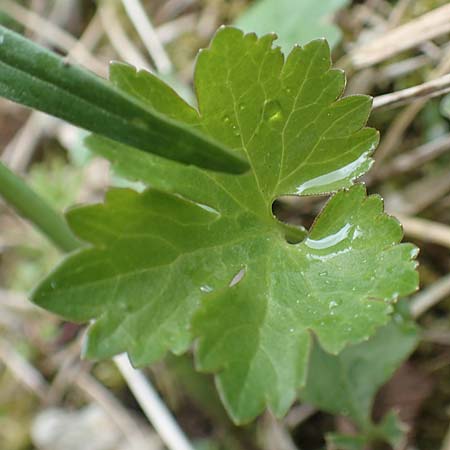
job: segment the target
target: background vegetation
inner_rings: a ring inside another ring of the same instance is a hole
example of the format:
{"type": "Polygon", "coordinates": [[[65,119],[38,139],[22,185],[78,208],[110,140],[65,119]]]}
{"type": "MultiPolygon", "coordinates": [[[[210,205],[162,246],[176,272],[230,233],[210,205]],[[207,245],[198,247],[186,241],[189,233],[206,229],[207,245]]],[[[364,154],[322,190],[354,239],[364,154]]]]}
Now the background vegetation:
{"type": "MultiPolygon", "coordinates": [[[[119,59],[157,72],[189,98],[194,59],[199,48],[206,46],[219,24],[235,23],[248,31],[278,31],[282,47],[287,51],[296,42],[302,43],[325,35],[333,46],[333,60],[348,73],[347,93],[364,93],[377,96],[433,80],[450,72],[450,3],[445,0],[372,0],[360,1],[332,0],[288,0],[249,2],[242,0],[142,0],[146,15],[136,14],[134,1],[53,0],[0,1],[0,22],[84,65],[101,76],[106,76],[108,60],[119,59]]],[[[61,256],[56,249],[5,205],[0,205],[0,446],[1,450],[74,450],[159,449],[164,445],[149,424],[113,363],[79,361],[82,327],[59,320],[30,305],[26,294],[61,256]]],[[[450,450],[450,413],[450,97],[439,96],[389,108],[377,108],[368,123],[380,130],[382,138],[374,167],[365,178],[369,191],[383,194],[387,210],[401,219],[407,239],[420,247],[419,266],[422,291],[408,300],[422,329],[419,347],[377,394],[373,412],[375,420],[394,407],[410,430],[398,449],[450,450]]],[[[239,428],[231,424],[218,399],[211,378],[193,372],[190,356],[179,358],[169,357],[146,371],[190,440],[200,449],[324,449],[324,434],[331,431],[354,432],[354,424],[346,418],[325,414],[304,403],[295,405],[283,421],[276,421],[268,412],[252,425],[239,428]]],[[[59,211],[75,203],[100,201],[107,184],[124,185],[130,184],[111,173],[106,162],[92,157],[82,144],[84,132],[52,118],[0,100],[0,148],[2,160],[25,179],[59,211]]],[[[280,201],[275,208],[279,217],[308,226],[325,200],[314,197],[299,201],[280,201]]]]}

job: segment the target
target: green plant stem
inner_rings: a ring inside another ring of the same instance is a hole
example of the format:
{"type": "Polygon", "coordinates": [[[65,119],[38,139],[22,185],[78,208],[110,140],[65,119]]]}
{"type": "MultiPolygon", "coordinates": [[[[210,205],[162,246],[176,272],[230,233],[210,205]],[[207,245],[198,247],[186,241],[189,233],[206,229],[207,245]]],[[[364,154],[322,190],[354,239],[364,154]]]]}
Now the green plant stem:
{"type": "Polygon", "coordinates": [[[151,153],[189,165],[193,164],[207,169],[235,173],[243,173],[249,169],[248,163],[238,154],[199,132],[194,128],[178,122],[146,106],[140,101],[116,88],[112,84],[81,67],[70,64],[67,59],[62,58],[0,25],[0,96],[65,120],[77,126],[146,152],[151,153]]]}
{"type": "Polygon", "coordinates": [[[22,179],[7,168],[4,164],[0,163],[0,195],[21,215],[28,220],[34,225],[63,251],[68,252],[72,251],[80,247],[81,243],[74,235],[61,215],[52,208],[45,200],[29,187],[22,179]]]}

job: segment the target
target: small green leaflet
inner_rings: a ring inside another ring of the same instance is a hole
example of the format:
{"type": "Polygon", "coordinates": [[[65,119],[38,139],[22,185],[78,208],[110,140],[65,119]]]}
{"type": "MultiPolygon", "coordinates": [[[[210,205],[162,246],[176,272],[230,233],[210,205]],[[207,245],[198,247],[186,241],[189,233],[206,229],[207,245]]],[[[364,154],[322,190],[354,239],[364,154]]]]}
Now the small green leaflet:
{"type": "Polygon", "coordinates": [[[325,350],[338,353],[347,343],[362,341],[390,319],[391,301],[416,289],[415,246],[399,243],[403,235],[398,221],[384,214],[381,200],[378,196],[367,196],[363,185],[351,185],[371,164],[370,155],[378,141],[377,131],[364,127],[372,103],[365,95],[338,99],[344,87],[344,73],[330,68],[330,50],[325,40],[314,41],[303,47],[295,47],[285,61],[279,48],[273,48],[273,34],[259,38],[225,26],[218,31],[209,48],[199,54],[194,78],[199,110],[187,105],[176,93],[153,75],[122,64],[111,66],[111,80],[118,88],[166,116],[192,126],[249,159],[250,173],[236,176],[189,167],[141,152],[124,152],[124,145],[96,136],[88,140],[91,149],[112,161],[119,173],[153,186],[141,194],[125,189],[113,189],[107,194],[104,204],[73,209],[67,216],[71,228],[90,246],[68,257],[35,291],[34,302],[73,321],[91,321],[85,351],[88,357],[104,358],[127,350],[134,364],[145,365],[162,357],[168,349],[177,354],[186,351],[197,336],[196,360],[198,369],[216,373],[217,385],[226,408],[236,423],[249,422],[267,406],[280,417],[287,411],[305,381],[312,330],[325,350]],[[324,194],[343,188],[329,200],[304,241],[292,246],[285,240],[284,229],[272,214],[272,202],[280,195],[324,194]]]}
{"type": "Polygon", "coordinates": [[[278,33],[279,43],[284,50],[288,51],[296,44],[318,38],[326,38],[332,48],[340,41],[341,33],[337,25],[333,24],[336,12],[348,4],[349,0],[257,0],[237,19],[236,26],[246,31],[251,31],[261,34],[272,32],[278,33]]]}
{"type": "MultiPolygon", "coordinates": [[[[387,325],[382,327],[367,341],[349,346],[338,355],[332,355],[326,352],[315,342],[310,356],[308,376],[304,388],[301,389],[300,398],[322,410],[333,414],[349,416],[358,427],[360,432],[358,439],[362,439],[363,445],[357,448],[363,448],[374,439],[391,441],[393,446],[397,443],[392,441],[402,439],[402,431],[395,414],[388,414],[380,424],[374,424],[371,419],[373,401],[376,393],[383,383],[387,381],[415,348],[419,337],[417,326],[398,308],[392,319],[387,325]]],[[[336,448],[344,448],[342,444],[336,448]]],[[[347,440],[351,437],[342,437],[347,440]]]]}
{"type": "Polygon", "coordinates": [[[400,420],[398,416],[395,412],[390,412],[383,417],[381,422],[373,426],[371,430],[366,433],[351,435],[346,434],[330,433],[326,435],[327,449],[332,450],[366,450],[370,444],[389,443],[394,449],[401,448],[404,443],[405,435],[407,428],[400,420]]]}

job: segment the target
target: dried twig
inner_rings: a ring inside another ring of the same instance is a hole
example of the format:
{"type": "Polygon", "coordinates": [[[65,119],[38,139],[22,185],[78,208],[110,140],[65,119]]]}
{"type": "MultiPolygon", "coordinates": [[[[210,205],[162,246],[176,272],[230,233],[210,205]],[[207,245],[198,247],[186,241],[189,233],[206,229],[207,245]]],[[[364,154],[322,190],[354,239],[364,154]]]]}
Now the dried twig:
{"type": "Polygon", "coordinates": [[[440,170],[435,173],[431,173],[408,185],[402,190],[398,190],[394,191],[385,197],[386,209],[395,215],[397,213],[409,215],[415,215],[422,211],[433,204],[450,191],[450,170],[440,170]]]}
{"type": "Polygon", "coordinates": [[[114,358],[116,364],[141,407],[149,420],[169,450],[193,450],[193,448],[165,405],[159,397],[150,382],[140,371],[133,368],[130,363],[126,355],[123,354],[114,358]]]}
{"type": "Polygon", "coordinates": [[[83,64],[91,70],[99,74],[105,74],[105,66],[101,63],[76,39],[71,35],[59,27],[29,10],[10,0],[2,0],[1,5],[1,10],[12,17],[17,21],[24,24],[51,44],[67,53],[74,48],[77,48],[77,54],[83,59],[83,64]]]}
{"type": "Polygon", "coordinates": [[[29,362],[13,349],[10,343],[3,339],[0,339],[0,359],[16,378],[21,383],[42,400],[46,399],[46,395],[48,388],[48,384],[39,371],[32,366],[29,362]]]}
{"type": "Polygon", "coordinates": [[[450,274],[443,277],[426,288],[419,293],[415,295],[410,305],[410,310],[413,317],[416,318],[418,317],[428,310],[440,301],[450,296],[450,274]]]}
{"type": "Polygon", "coordinates": [[[429,342],[441,345],[450,346],[450,332],[445,329],[438,329],[440,328],[435,329],[424,329],[422,333],[422,341],[429,342]]]}
{"type": "Polygon", "coordinates": [[[416,19],[385,33],[378,38],[373,40],[354,49],[351,53],[351,58],[354,65],[358,68],[366,67],[375,64],[388,58],[400,52],[417,46],[424,42],[435,38],[443,34],[450,32],[450,5],[445,5],[429,12],[416,19]]]}
{"type": "Polygon", "coordinates": [[[259,432],[261,435],[260,441],[262,450],[271,450],[275,449],[280,450],[297,450],[297,447],[294,442],[292,437],[283,422],[279,422],[270,412],[266,412],[263,417],[259,432]]]}
{"type": "MultiPolygon", "coordinates": [[[[33,111],[23,126],[5,148],[2,154],[2,159],[14,172],[24,172],[30,162],[35,150],[43,136],[47,133],[51,133],[61,122],[60,120],[37,111],[33,111]]],[[[93,48],[97,43],[101,37],[101,27],[99,27],[99,16],[96,14],[85,29],[79,40],[74,40],[68,49],[68,53],[67,57],[81,64],[85,63],[85,56],[86,49],[93,48]]],[[[106,74],[107,70],[103,64],[101,74],[106,74]]]]}
{"type": "Polygon", "coordinates": [[[379,181],[395,175],[408,172],[417,168],[429,161],[430,161],[438,157],[444,153],[450,151],[450,134],[446,134],[430,142],[428,142],[406,153],[399,155],[393,160],[377,174],[377,180],[379,181]]]}
{"type": "Polygon", "coordinates": [[[416,100],[422,98],[430,99],[444,94],[450,92],[450,74],[441,77],[416,86],[391,93],[375,97],[373,100],[373,109],[383,108],[389,106],[399,106],[416,100]]]}
{"type": "Polygon", "coordinates": [[[98,11],[102,24],[102,26],[112,46],[122,60],[140,68],[146,68],[150,70],[150,66],[132,41],[130,40],[125,32],[118,16],[116,8],[114,4],[110,2],[103,2],[98,6],[98,11]]]}
{"type": "Polygon", "coordinates": [[[36,306],[32,303],[28,301],[22,293],[4,289],[0,287],[0,307],[5,307],[9,309],[24,313],[25,314],[32,314],[36,315],[38,312],[42,311],[36,306]]]}
{"type": "Polygon", "coordinates": [[[384,161],[399,145],[403,135],[411,123],[427,102],[423,99],[419,99],[418,101],[409,105],[399,114],[395,118],[387,131],[382,138],[380,145],[376,151],[376,156],[372,172],[369,176],[369,178],[376,178],[381,166],[384,161]]]}
{"type": "Polygon", "coordinates": [[[411,6],[412,0],[399,0],[395,5],[392,10],[388,18],[388,28],[392,29],[393,28],[397,27],[399,25],[402,18],[405,14],[408,8],[411,6]]]}
{"type": "Polygon", "coordinates": [[[106,388],[87,372],[80,370],[74,380],[77,387],[83,391],[89,397],[99,405],[111,418],[114,422],[121,430],[127,440],[136,448],[144,450],[154,448],[148,440],[148,431],[146,434],[137,423],[135,419],[125,407],[112,395],[110,391],[106,388]]]}
{"type": "Polygon", "coordinates": [[[179,36],[196,28],[197,15],[193,13],[191,14],[187,14],[171,21],[163,24],[156,28],[156,31],[161,43],[164,44],[171,42],[179,36]]]}
{"type": "Polygon", "coordinates": [[[168,74],[172,71],[172,65],[168,56],[145,10],[139,0],[121,0],[130,19],[135,27],[148,51],[159,73],[163,75],[168,74]]]}
{"type": "Polygon", "coordinates": [[[450,248],[450,226],[445,225],[440,223],[424,219],[409,216],[396,213],[396,216],[403,226],[404,231],[407,236],[418,239],[425,242],[434,243],[445,247],[450,248]]]}
{"type": "MultiPolygon", "coordinates": [[[[403,135],[411,123],[427,102],[427,98],[421,98],[406,107],[394,120],[388,130],[385,134],[377,151],[376,156],[375,163],[372,170],[372,178],[376,176],[380,167],[383,162],[397,147],[400,143],[403,135]]],[[[449,72],[450,68],[450,49],[447,49],[445,57],[443,58],[441,62],[431,74],[428,80],[430,80],[440,77],[449,72]]]]}
{"type": "Polygon", "coordinates": [[[25,171],[28,165],[31,160],[35,150],[39,144],[42,137],[54,130],[60,120],[37,111],[33,111],[25,123],[5,148],[2,154],[2,159],[8,166],[13,171],[21,173],[25,171]]]}
{"type": "Polygon", "coordinates": [[[288,428],[293,429],[297,427],[318,412],[317,408],[311,405],[304,403],[296,406],[292,408],[284,419],[284,422],[288,428]]]}
{"type": "Polygon", "coordinates": [[[184,12],[188,8],[194,4],[197,0],[167,0],[161,3],[161,7],[156,11],[155,16],[155,21],[158,23],[166,22],[172,20],[176,17],[184,12]]]}
{"type": "Polygon", "coordinates": [[[49,359],[50,364],[54,366],[57,371],[52,383],[49,388],[45,400],[47,405],[57,402],[68,387],[75,386],[87,399],[96,403],[100,406],[121,431],[125,438],[132,444],[132,448],[143,450],[154,448],[150,443],[145,441],[152,431],[149,428],[137,423],[134,416],[117,400],[115,396],[89,373],[90,364],[80,362],[80,350],[81,344],[79,338],[61,351],[49,359]]]}
{"type": "Polygon", "coordinates": [[[377,75],[377,80],[379,83],[393,80],[407,75],[423,67],[431,62],[431,58],[426,55],[421,55],[413,57],[407,59],[392,63],[383,67],[378,70],[377,75]]]}

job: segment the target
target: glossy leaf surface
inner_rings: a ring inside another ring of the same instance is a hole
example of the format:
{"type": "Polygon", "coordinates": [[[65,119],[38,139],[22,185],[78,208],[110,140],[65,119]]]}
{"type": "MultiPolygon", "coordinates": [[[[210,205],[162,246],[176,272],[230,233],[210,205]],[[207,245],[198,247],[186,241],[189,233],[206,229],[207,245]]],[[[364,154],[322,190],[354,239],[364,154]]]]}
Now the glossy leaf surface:
{"type": "Polygon", "coordinates": [[[127,350],[134,364],[143,365],[160,358],[168,349],[178,354],[188,349],[195,337],[199,338],[196,352],[198,369],[217,373],[217,384],[222,398],[233,419],[239,423],[251,420],[268,405],[278,416],[284,414],[305,381],[312,330],[326,351],[339,352],[348,343],[365,339],[389,319],[389,301],[416,289],[415,247],[399,243],[403,235],[399,223],[383,213],[381,198],[367,195],[362,184],[351,187],[355,178],[368,170],[378,138],[376,131],[364,127],[371,105],[369,97],[355,96],[338,100],[345,82],[342,72],[330,69],[329,46],[321,40],[294,49],[284,62],[282,52],[272,46],[273,36],[258,38],[228,27],[218,31],[209,49],[199,55],[195,76],[199,112],[185,103],[170,88],[150,74],[121,64],[112,66],[112,81],[118,88],[161,113],[196,128],[249,159],[250,173],[238,176],[207,172],[137,152],[127,153],[120,144],[98,137],[89,139],[90,148],[111,160],[120,173],[153,186],[143,193],[117,189],[109,192],[104,204],[75,209],[67,215],[72,230],[91,246],[69,257],[38,287],[33,299],[42,306],[76,321],[96,320],[90,327],[86,348],[87,356],[106,357],[127,350]],[[272,213],[272,203],[279,195],[325,193],[349,187],[332,196],[305,239],[296,245],[287,243],[283,229],[272,213]]]}
{"type": "Polygon", "coordinates": [[[248,169],[248,164],[222,146],[201,135],[191,128],[176,122],[143,105],[139,101],[120,92],[101,78],[82,68],[71,65],[67,61],[0,25],[0,96],[61,118],[73,124],[142,150],[188,164],[195,164],[204,168],[234,173],[241,173],[248,169]]]}

